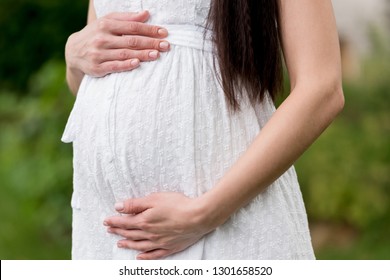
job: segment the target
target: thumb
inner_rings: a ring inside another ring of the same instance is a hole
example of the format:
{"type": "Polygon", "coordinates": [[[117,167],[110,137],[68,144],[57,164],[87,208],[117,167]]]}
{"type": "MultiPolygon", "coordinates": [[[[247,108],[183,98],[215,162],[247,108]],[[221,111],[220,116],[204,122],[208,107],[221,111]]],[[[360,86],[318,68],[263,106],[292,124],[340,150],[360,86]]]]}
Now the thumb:
{"type": "Polygon", "coordinates": [[[149,205],[148,200],[145,196],[144,198],[140,198],[128,199],[122,202],[119,202],[115,203],[115,210],[121,213],[128,214],[137,214],[142,212],[152,207],[149,205]]]}

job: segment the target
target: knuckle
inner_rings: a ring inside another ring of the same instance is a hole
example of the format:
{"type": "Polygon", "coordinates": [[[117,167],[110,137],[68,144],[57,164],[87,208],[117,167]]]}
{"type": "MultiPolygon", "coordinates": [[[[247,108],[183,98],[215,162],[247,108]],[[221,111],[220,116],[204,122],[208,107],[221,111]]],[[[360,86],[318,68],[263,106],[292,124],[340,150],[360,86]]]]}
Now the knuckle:
{"type": "Polygon", "coordinates": [[[107,75],[108,72],[103,70],[104,69],[100,69],[96,71],[95,72],[94,76],[97,77],[105,77],[103,76],[107,75]]]}
{"type": "Polygon", "coordinates": [[[93,77],[99,77],[103,76],[101,72],[101,70],[99,66],[100,65],[95,65],[97,66],[92,66],[88,67],[87,72],[88,70],[88,74],[89,74],[93,77]]]}
{"type": "Polygon", "coordinates": [[[129,25],[129,30],[134,33],[138,33],[140,29],[140,24],[136,22],[130,22],[129,25]]]}
{"type": "MultiPolygon", "coordinates": [[[[127,61],[124,61],[121,63],[119,68],[118,71],[125,71],[133,69],[134,67],[132,66],[130,61],[126,60],[127,61]]],[[[134,211],[133,212],[134,214],[134,211]]]]}
{"type": "Polygon", "coordinates": [[[130,249],[135,249],[131,242],[127,241],[122,241],[121,243],[121,247],[127,248],[130,249]]]}
{"type": "Polygon", "coordinates": [[[146,231],[150,230],[150,224],[145,220],[143,220],[139,222],[139,228],[142,230],[146,231]]]}
{"type": "Polygon", "coordinates": [[[143,244],[137,244],[136,247],[137,245],[137,249],[136,250],[144,252],[144,251],[148,251],[149,248],[145,245],[143,244]]]}
{"type": "Polygon", "coordinates": [[[145,245],[140,242],[132,241],[131,240],[127,240],[125,243],[127,248],[139,251],[144,251],[145,245]]]}
{"type": "Polygon", "coordinates": [[[115,62],[113,62],[110,66],[109,68],[110,72],[117,72],[119,69],[120,68],[119,63],[115,62]]]}
{"type": "Polygon", "coordinates": [[[110,20],[107,18],[103,18],[98,21],[98,28],[100,31],[107,32],[105,31],[109,30],[110,26],[110,20]]]}
{"type": "Polygon", "coordinates": [[[93,70],[96,74],[96,76],[100,77],[105,75],[106,73],[106,67],[104,65],[98,64],[94,66],[93,69],[93,70]]]}
{"type": "Polygon", "coordinates": [[[170,244],[168,241],[163,241],[159,243],[159,247],[164,248],[168,248],[170,244]]]}
{"type": "Polygon", "coordinates": [[[134,214],[134,204],[133,200],[127,200],[125,203],[125,207],[126,213],[132,214],[133,212],[134,214]]]}
{"type": "Polygon", "coordinates": [[[132,58],[137,58],[141,61],[148,61],[150,60],[149,55],[149,51],[143,50],[138,51],[134,52],[134,57],[132,58]]]}
{"type": "Polygon", "coordinates": [[[89,59],[92,64],[98,64],[100,61],[100,53],[96,50],[92,50],[90,51],[89,51],[88,55],[89,59]]]}
{"type": "Polygon", "coordinates": [[[160,236],[156,234],[152,234],[149,236],[149,240],[152,240],[150,241],[155,242],[159,240],[160,238],[160,236]]]}
{"type": "Polygon", "coordinates": [[[149,56],[150,50],[143,50],[145,51],[140,51],[138,54],[138,58],[143,61],[147,61],[151,60],[149,56]]]}
{"type": "Polygon", "coordinates": [[[122,60],[126,60],[130,58],[131,58],[130,55],[130,53],[126,50],[121,50],[119,53],[119,59],[122,60]]]}
{"type": "Polygon", "coordinates": [[[135,48],[138,44],[138,40],[139,41],[136,37],[132,36],[129,36],[127,39],[127,46],[131,48],[135,48]]]}
{"type": "Polygon", "coordinates": [[[126,229],[128,226],[127,222],[124,220],[119,220],[121,221],[117,221],[119,222],[117,223],[119,228],[124,229],[126,229]]]}
{"type": "Polygon", "coordinates": [[[99,35],[96,35],[94,39],[92,44],[96,47],[98,48],[104,46],[107,42],[108,41],[105,35],[104,37],[102,34],[97,34],[99,35]]]}
{"type": "Polygon", "coordinates": [[[163,41],[157,40],[153,40],[151,46],[152,44],[152,48],[155,49],[160,49],[160,43],[163,41]]]}
{"type": "Polygon", "coordinates": [[[123,223],[123,220],[121,219],[117,219],[120,217],[114,217],[116,218],[112,218],[112,220],[110,226],[117,229],[117,230],[121,228],[123,223]]]}

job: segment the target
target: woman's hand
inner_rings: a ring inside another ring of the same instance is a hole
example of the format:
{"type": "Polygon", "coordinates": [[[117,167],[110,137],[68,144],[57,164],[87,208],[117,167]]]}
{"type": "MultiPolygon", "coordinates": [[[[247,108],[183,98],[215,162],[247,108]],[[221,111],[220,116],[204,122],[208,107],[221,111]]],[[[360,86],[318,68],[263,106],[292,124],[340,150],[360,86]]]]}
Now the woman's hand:
{"type": "Polygon", "coordinates": [[[190,198],[180,193],[170,192],[156,193],[142,198],[130,199],[115,205],[115,210],[125,215],[109,217],[104,221],[104,225],[108,227],[108,232],[122,236],[125,239],[118,241],[118,247],[133,249],[141,252],[137,258],[140,259],[159,259],[183,250],[192,245],[216,227],[210,219],[198,198],[190,198]]]}
{"type": "Polygon", "coordinates": [[[65,49],[65,57],[67,65],[67,73],[69,86],[74,93],[77,91],[82,78],[85,74],[96,77],[101,77],[114,72],[129,71],[139,66],[140,61],[149,61],[157,59],[160,51],[165,51],[169,50],[169,43],[164,39],[168,34],[167,30],[161,27],[150,25],[144,23],[149,17],[147,10],[139,13],[112,13],[96,20],[95,15],[82,30],[71,35],[68,39],[65,49]]]}

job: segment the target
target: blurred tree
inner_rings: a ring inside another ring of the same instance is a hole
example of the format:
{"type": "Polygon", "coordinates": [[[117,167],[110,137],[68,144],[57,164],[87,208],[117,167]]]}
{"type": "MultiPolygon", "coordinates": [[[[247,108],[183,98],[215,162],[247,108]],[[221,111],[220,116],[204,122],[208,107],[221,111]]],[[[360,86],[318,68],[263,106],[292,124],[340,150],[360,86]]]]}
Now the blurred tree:
{"type": "Polygon", "coordinates": [[[86,19],[88,1],[40,0],[0,0],[0,87],[18,91],[21,94],[25,94],[30,75],[37,70],[50,58],[62,58],[64,46],[67,38],[70,34],[80,29],[85,25],[86,19]]]}

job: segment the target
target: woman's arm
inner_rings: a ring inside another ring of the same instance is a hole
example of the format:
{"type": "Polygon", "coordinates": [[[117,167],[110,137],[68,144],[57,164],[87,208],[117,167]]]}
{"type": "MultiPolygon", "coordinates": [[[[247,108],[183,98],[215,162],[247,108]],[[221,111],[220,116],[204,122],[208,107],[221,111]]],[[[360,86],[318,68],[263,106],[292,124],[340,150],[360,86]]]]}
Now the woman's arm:
{"type": "Polygon", "coordinates": [[[331,1],[327,0],[280,0],[281,16],[281,33],[284,55],[291,83],[291,92],[259,134],[247,151],[212,190],[204,195],[201,200],[210,219],[208,223],[213,224],[217,221],[219,225],[235,211],[246,204],[286,171],[316,139],[332,121],[343,108],[344,100],[342,88],[340,54],[338,36],[331,1]]]}
{"type": "Polygon", "coordinates": [[[126,238],[117,243],[121,246],[142,251],[138,258],[145,259],[160,258],[179,251],[191,245],[204,235],[225,222],[232,214],[266,189],[270,184],[284,173],[315,140],[332,121],[343,108],[344,102],[341,81],[340,53],[336,25],[330,0],[280,0],[281,18],[280,28],[284,54],[291,82],[291,93],[277,110],[246,151],[224,176],[213,189],[198,198],[190,199],[176,193],[157,193],[144,198],[128,200],[116,205],[118,212],[140,214],[132,216],[111,217],[105,221],[110,231],[126,238]],[[127,229],[135,228],[138,230],[124,230],[127,229]]]}
{"type": "MultiPolygon", "coordinates": [[[[74,94],[76,94],[81,83],[83,76],[84,78],[84,73],[79,69],[77,67],[71,66],[70,59],[69,60],[70,53],[69,55],[70,50],[69,50],[71,42],[71,35],[68,39],[65,49],[65,57],[67,62],[66,73],[66,77],[69,88],[72,92],[74,94]]],[[[96,15],[93,0],[90,0],[88,9],[87,24],[89,24],[96,20],[96,15]]]]}
{"type": "Polygon", "coordinates": [[[67,71],[66,76],[69,87],[74,94],[77,92],[82,79],[86,74],[93,76],[100,77],[115,72],[129,71],[139,66],[140,61],[148,61],[157,59],[159,56],[159,51],[167,51],[169,48],[169,43],[163,40],[168,34],[166,29],[156,26],[149,25],[144,23],[149,17],[149,13],[145,11],[138,13],[113,13],[97,20],[93,0],[90,0],[87,25],[84,29],[71,35],[68,39],[65,49],[65,56],[67,67],[67,71]]]}

